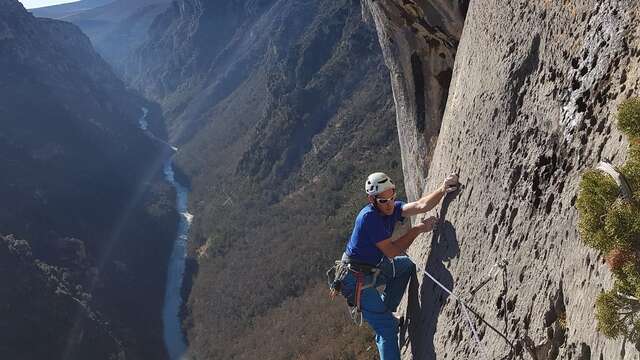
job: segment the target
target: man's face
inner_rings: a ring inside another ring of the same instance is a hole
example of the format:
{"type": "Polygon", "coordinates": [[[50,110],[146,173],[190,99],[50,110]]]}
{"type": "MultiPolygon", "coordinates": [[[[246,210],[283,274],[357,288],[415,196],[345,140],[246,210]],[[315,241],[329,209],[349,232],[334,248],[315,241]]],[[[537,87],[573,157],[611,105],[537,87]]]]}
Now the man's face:
{"type": "Polygon", "coordinates": [[[375,196],[370,196],[370,201],[385,215],[392,215],[394,211],[395,199],[395,189],[389,189],[375,196]]]}

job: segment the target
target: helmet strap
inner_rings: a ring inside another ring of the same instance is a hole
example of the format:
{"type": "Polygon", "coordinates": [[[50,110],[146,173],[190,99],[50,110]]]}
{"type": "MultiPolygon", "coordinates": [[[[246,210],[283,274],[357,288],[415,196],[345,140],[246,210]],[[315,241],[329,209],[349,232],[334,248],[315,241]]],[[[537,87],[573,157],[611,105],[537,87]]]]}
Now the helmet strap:
{"type": "Polygon", "coordinates": [[[371,195],[368,195],[368,199],[369,203],[373,206],[375,210],[381,213],[382,213],[382,211],[379,207],[377,201],[375,200],[375,196],[371,195]]]}

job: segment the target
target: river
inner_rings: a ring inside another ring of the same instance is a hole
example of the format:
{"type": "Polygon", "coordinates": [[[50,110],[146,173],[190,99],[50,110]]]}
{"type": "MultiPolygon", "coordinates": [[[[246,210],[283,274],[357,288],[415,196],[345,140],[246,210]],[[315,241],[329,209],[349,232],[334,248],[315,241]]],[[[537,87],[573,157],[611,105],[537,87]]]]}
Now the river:
{"type": "MultiPolygon", "coordinates": [[[[180,217],[179,224],[168,266],[166,290],[162,315],[165,346],[171,360],[185,360],[187,346],[181,327],[181,320],[179,314],[182,303],[181,291],[185,268],[186,248],[189,230],[193,217],[188,211],[187,205],[188,199],[188,188],[176,180],[173,165],[173,154],[165,162],[163,170],[165,180],[173,186],[176,192],[176,207],[180,217]]],[[[148,109],[142,107],[143,115],[138,122],[140,128],[150,137],[168,146],[176,152],[177,148],[158,138],[148,130],[148,123],[147,119],[148,109]]]]}

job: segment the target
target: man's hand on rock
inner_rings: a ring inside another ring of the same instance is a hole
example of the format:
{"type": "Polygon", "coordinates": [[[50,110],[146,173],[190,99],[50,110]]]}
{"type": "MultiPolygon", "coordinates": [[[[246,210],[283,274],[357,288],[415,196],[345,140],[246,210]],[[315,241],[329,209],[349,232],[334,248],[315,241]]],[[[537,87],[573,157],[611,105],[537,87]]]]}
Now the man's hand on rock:
{"type": "Polygon", "coordinates": [[[443,192],[448,193],[452,192],[457,190],[459,185],[458,176],[458,175],[454,173],[452,174],[451,174],[445,179],[441,188],[443,192]]]}
{"type": "Polygon", "coordinates": [[[437,218],[433,216],[424,219],[415,226],[420,232],[421,233],[429,232],[432,231],[435,226],[437,222],[437,218]]]}

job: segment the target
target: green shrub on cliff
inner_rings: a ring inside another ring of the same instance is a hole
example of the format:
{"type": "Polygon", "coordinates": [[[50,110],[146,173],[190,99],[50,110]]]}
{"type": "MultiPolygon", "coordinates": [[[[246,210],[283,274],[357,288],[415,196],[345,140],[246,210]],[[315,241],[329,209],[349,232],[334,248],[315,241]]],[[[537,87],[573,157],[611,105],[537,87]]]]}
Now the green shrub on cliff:
{"type": "Polygon", "coordinates": [[[631,249],[638,246],[640,242],[640,208],[637,202],[631,202],[618,199],[612,205],[608,211],[604,220],[604,232],[610,237],[607,243],[612,244],[614,248],[622,248],[631,249]]]}
{"type": "Polygon", "coordinates": [[[618,110],[618,125],[619,129],[632,139],[640,138],[640,98],[634,98],[628,100],[621,104],[618,110]]]}
{"type": "Polygon", "coordinates": [[[640,304],[637,300],[623,295],[617,291],[614,286],[614,289],[600,294],[596,301],[596,317],[598,322],[597,329],[607,337],[616,338],[620,336],[624,336],[630,341],[637,344],[638,343],[640,331],[640,320],[638,317],[638,312],[640,304]]]}
{"type": "Polygon", "coordinates": [[[606,255],[606,260],[615,278],[614,287],[608,291],[601,293],[596,300],[596,318],[598,322],[598,329],[606,336],[613,338],[623,336],[640,348],[640,130],[640,99],[629,99],[620,106],[617,117],[619,129],[629,137],[630,143],[627,161],[619,170],[631,189],[631,199],[624,199],[619,196],[621,192],[616,183],[608,174],[597,170],[590,170],[584,173],[579,186],[579,193],[576,203],[579,213],[578,229],[581,237],[586,244],[606,255]]]}
{"type": "Polygon", "coordinates": [[[608,211],[617,198],[619,191],[618,186],[612,178],[603,172],[596,170],[589,170],[584,174],[580,183],[579,195],[577,199],[576,203],[580,216],[578,223],[578,227],[581,237],[586,244],[600,251],[606,253],[613,248],[613,244],[605,229],[605,217],[608,211]]]}
{"type": "Polygon", "coordinates": [[[630,142],[627,161],[620,170],[624,175],[633,193],[633,197],[637,202],[640,198],[640,98],[635,98],[625,102],[620,106],[618,116],[618,125],[621,131],[625,133],[629,138],[630,142]]]}
{"type": "Polygon", "coordinates": [[[633,297],[640,298],[640,271],[637,257],[631,257],[615,274],[617,279],[614,287],[622,294],[628,294],[633,297]]]}
{"type": "Polygon", "coordinates": [[[627,161],[620,169],[624,175],[633,193],[633,197],[636,199],[640,199],[640,139],[633,139],[630,145],[628,154],[627,161]]]}

